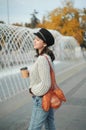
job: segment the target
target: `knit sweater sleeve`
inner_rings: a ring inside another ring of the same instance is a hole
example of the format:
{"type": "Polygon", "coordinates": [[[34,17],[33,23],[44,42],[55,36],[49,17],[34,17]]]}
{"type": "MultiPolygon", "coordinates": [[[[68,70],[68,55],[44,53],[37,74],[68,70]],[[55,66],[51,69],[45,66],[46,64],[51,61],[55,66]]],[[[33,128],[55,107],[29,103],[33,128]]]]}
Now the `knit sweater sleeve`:
{"type": "Polygon", "coordinates": [[[50,72],[50,68],[49,64],[47,60],[44,56],[39,56],[38,61],[37,59],[38,69],[38,73],[40,80],[40,81],[37,85],[33,86],[31,90],[32,90],[33,93],[37,96],[41,96],[45,94],[49,89],[51,86],[51,81],[50,72]]]}

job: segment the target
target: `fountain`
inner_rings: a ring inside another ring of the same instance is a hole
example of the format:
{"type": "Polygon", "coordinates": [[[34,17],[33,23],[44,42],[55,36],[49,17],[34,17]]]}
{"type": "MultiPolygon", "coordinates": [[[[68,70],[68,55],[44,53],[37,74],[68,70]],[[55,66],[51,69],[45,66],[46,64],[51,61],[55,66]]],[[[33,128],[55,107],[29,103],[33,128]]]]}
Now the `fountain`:
{"type": "MultiPolygon", "coordinates": [[[[31,29],[23,27],[19,27],[10,25],[0,24],[0,102],[6,101],[8,99],[28,89],[29,85],[29,78],[22,80],[20,73],[20,68],[23,67],[27,66],[30,67],[31,63],[32,65],[35,59],[34,57],[35,53],[33,46],[33,40],[34,36],[33,33],[38,31],[38,29],[31,29]]],[[[54,30],[50,30],[53,35],[55,38],[55,45],[50,48],[54,51],[56,58],[57,61],[67,61],[74,60],[82,58],[82,56],[80,48],[76,40],[72,37],[66,37],[62,35],[58,32],[54,30]],[[77,49],[79,54],[77,55],[76,56],[77,49]]]]}

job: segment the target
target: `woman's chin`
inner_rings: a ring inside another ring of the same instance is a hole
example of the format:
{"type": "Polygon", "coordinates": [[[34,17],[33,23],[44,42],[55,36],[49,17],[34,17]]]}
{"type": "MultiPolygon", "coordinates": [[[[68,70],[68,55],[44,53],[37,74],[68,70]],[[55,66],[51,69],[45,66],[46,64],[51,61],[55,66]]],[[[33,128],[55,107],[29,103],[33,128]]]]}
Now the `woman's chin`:
{"type": "Polygon", "coordinates": [[[35,45],[34,48],[34,49],[38,49],[35,45]]]}
{"type": "Polygon", "coordinates": [[[34,49],[37,49],[35,46],[34,49]]]}

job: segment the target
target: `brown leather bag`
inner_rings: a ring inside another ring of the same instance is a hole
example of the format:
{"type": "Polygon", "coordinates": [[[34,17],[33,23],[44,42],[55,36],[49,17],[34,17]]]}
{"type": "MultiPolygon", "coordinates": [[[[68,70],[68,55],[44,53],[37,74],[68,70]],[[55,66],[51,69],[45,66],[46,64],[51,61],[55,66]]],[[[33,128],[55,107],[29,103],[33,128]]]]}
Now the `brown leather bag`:
{"type": "Polygon", "coordinates": [[[48,56],[45,56],[47,59],[50,66],[51,81],[51,87],[49,91],[43,96],[42,101],[42,107],[44,111],[48,111],[50,108],[55,108],[56,109],[60,107],[62,103],[62,101],[66,102],[66,97],[65,97],[63,92],[58,86],[55,79],[55,75],[53,70],[47,57],[48,56]]]}

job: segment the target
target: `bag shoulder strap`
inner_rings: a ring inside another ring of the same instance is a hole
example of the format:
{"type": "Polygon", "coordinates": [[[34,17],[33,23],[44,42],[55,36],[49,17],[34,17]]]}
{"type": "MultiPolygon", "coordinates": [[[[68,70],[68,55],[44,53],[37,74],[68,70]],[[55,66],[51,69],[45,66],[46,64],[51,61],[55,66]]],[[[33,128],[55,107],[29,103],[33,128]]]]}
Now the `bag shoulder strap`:
{"type": "Polygon", "coordinates": [[[49,64],[50,68],[51,81],[51,87],[53,88],[54,87],[56,83],[54,70],[53,69],[47,56],[45,56],[49,64]]]}

